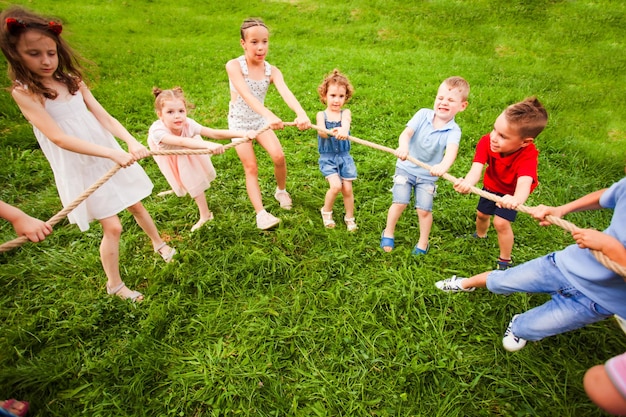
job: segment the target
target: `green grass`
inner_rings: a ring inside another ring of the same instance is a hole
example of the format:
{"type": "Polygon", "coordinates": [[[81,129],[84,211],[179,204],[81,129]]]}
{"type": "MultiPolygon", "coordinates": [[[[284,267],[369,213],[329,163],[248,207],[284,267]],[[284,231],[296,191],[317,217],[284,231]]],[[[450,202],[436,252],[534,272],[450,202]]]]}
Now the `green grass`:
{"type": "MultiPolygon", "coordinates": [[[[611,320],[544,340],[512,355],[501,348],[501,336],[512,315],[545,302],[547,296],[519,294],[504,298],[485,291],[453,295],[438,293],[432,283],[453,274],[468,275],[492,268],[498,252],[494,231],[487,241],[472,244],[454,237],[473,230],[476,197],[457,194],[446,181],[440,181],[429,255],[416,259],[409,254],[418,237],[417,217],[407,210],[398,224],[395,252],[384,255],[377,246],[390,201],[390,181],[394,168],[393,156],[359,145],[352,146],[360,176],[354,187],[359,231],[349,235],[341,223],[336,230],[323,230],[319,213],[327,186],[318,170],[315,134],[287,128],[279,134],[287,156],[294,210],[282,213],[273,199],[272,167],[266,152],[257,152],[266,208],[284,220],[274,232],[258,232],[245,190],[242,166],[232,150],[213,159],[219,175],[207,195],[217,219],[192,237],[189,230],[199,215],[192,199],[155,196],[168,186],[152,159],[140,162],[155,184],[155,194],[144,201],[158,225],[180,253],[172,264],[163,264],[128,213],[122,213],[121,269],[126,283],[146,294],[146,301],[138,306],[105,295],[105,280],[97,252],[102,232],[97,222],[85,234],[63,221],[48,240],[0,255],[0,396],[31,400],[33,416],[208,416],[229,415],[264,416],[602,416],[586,397],[581,382],[586,369],[626,350],[625,336],[611,320]]],[[[549,127],[538,137],[540,185],[527,204],[562,204],[624,177],[626,123],[625,72],[626,5],[611,1],[350,1],[178,2],[146,1],[16,2],[63,19],[66,39],[94,64],[90,84],[98,100],[144,143],[154,116],[151,88],[181,85],[196,108],[191,117],[212,127],[225,128],[229,96],[224,63],[240,54],[238,28],[244,17],[263,16],[272,32],[269,62],[278,66],[311,118],[322,108],[315,89],[325,74],[336,67],[348,75],[357,90],[351,102],[354,136],[394,148],[405,124],[418,108],[431,106],[440,81],[457,74],[471,82],[470,107],[456,118],[464,131],[460,154],[450,173],[461,177],[470,167],[474,146],[505,106],[534,94],[550,111],[549,127]]],[[[50,170],[28,125],[7,93],[0,94],[0,198],[40,218],[48,219],[61,209],[50,170]]],[[[572,243],[567,233],[555,227],[542,228],[522,213],[515,224],[514,261],[521,263],[572,243]]],[[[568,219],[583,227],[606,228],[611,212],[574,213],[568,219]]],[[[272,89],[265,103],[286,121],[295,117],[272,89]]],[[[10,224],[0,224],[0,241],[14,238],[10,224]]],[[[340,200],[335,207],[335,220],[344,214],[340,200]]]]}

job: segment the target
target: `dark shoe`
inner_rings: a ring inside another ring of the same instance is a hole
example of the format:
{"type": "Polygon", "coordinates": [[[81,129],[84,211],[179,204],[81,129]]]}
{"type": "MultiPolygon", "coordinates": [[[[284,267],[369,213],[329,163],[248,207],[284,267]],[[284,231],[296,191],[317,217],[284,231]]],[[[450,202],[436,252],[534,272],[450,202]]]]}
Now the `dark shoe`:
{"type": "Polygon", "coordinates": [[[457,236],[457,238],[466,239],[487,239],[487,236],[489,235],[482,236],[484,237],[478,236],[476,232],[475,232],[471,234],[466,234],[457,236]]]}
{"type": "Polygon", "coordinates": [[[497,264],[497,270],[502,270],[500,271],[506,270],[514,266],[514,264],[512,260],[507,261],[499,259],[498,257],[497,264]]]}

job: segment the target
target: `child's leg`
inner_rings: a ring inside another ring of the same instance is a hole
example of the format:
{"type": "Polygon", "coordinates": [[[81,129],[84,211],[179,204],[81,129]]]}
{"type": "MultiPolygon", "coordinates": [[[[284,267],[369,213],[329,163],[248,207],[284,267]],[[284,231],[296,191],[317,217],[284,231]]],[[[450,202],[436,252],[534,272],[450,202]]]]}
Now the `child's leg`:
{"type": "Polygon", "coordinates": [[[203,193],[193,197],[199,209],[200,217],[200,221],[205,222],[212,219],[212,214],[208,207],[206,195],[203,193]]]}
{"type": "Polygon", "coordinates": [[[608,375],[604,365],[596,365],[588,370],[585,374],[583,381],[585,390],[590,399],[599,407],[608,413],[615,415],[626,415],[626,398],[618,391],[608,375]]]}
{"type": "Polygon", "coordinates": [[[195,197],[193,197],[199,209],[200,218],[196,224],[191,227],[191,231],[193,232],[199,229],[207,222],[213,219],[213,213],[209,210],[207,200],[203,191],[202,193],[195,197]]]}
{"type": "Polygon", "coordinates": [[[460,284],[461,288],[467,289],[468,288],[485,288],[488,275],[493,271],[487,271],[480,274],[472,276],[472,277],[462,280],[460,284]]]}
{"type": "Polygon", "coordinates": [[[327,212],[331,212],[333,209],[334,203],[338,194],[342,191],[342,184],[341,179],[338,174],[334,174],[327,177],[327,180],[329,184],[329,188],[325,195],[325,199],[323,209],[323,211],[327,212]]]}
{"type": "MultiPolygon", "coordinates": [[[[119,269],[119,245],[122,229],[121,223],[117,215],[98,220],[102,224],[103,236],[100,247],[100,253],[101,261],[107,280],[107,289],[113,289],[118,287],[122,282],[119,269]]],[[[132,297],[134,292],[123,286],[116,294],[123,299],[132,297]]],[[[140,301],[144,297],[140,297],[136,300],[140,301]]]]}
{"type": "Polygon", "coordinates": [[[172,250],[168,245],[162,246],[164,243],[152,218],[141,202],[133,204],[126,209],[134,216],[136,222],[151,240],[152,245],[155,251],[159,248],[165,252],[172,250]]]}
{"type": "Polygon", "coordinates": [[[512,249],[514,244],[514,234],[512,228],[511,222],[503,218],[498,216],[494,216],[494,227],[497,233],[500,253],[499,257],[503,260],[511,260],[512,249]]]}
{"type": "Polygon", "coordinates": [[[244,143],[236,146],[235,149],[242,163],[244,171],[246,183],[246,189],[250,200],[256,213],[260,212],[264,209],[258,177],[258,166],[252,143],[244,143]]]}
{"type": "Polygon", "coordinates": [[[395,232],[395,228],[397,223],[408,204],[392,203],[388,211],[387,219],[385,229],[383,233],[383,237],[390,237],[390,238],[394,237],[395,232]]]}
{"type": "Polygon", "coordinates": [[[274,173],[278,189],[285,191],[287,171],[285,156],[281,145],[274,131],[269,130],[264,132],[256,138],[257,142],[267,151],[273,162],[274,166],[274,173]]]}
{"type": "Polygon", "coordinates": [[[487,214],[477,211],[476,220],[476,235],[481,238],[486,237],[490,224],[490,220],[491,216],[487,214]]]}
{"type": "Polygon", "coordinates": [[[491,271],[486,282],[488,290],[496,294],[509,294],[518,292],[550,294],[552,298],[547,302],[518,315],[511,325],[511,329],[514,335],[525,340],[534,341],[540,340],[546,337],[574,330],[595,322],[611,317],[612,313],[577,290],[563,274],[556,265],[555,258],[558,254],[552,253],[548,255],[534,259],[504,271],[491,271]]]}
{"type": "Polygon", "coordinates": [[[422,250],[426,250],[428,246],[429,236],[432,226],[433,218],[432,211],[427,211],[419,209],[416,209],[419,221],[419,225],[420,235],[418,242],[416,246],[422,250]]]}
{"type": "Polygon", "coordinates": [[[345,217],[348,218],[354,218],[354,199],[352,181],[350,180],[343,180],[341,189],[344,201],[345,217]]]}

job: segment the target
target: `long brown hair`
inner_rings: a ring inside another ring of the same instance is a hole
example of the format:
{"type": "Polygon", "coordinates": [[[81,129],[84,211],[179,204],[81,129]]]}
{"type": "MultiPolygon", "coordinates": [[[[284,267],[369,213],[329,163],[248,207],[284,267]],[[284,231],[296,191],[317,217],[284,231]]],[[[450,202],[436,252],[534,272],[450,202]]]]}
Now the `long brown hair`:
{"type": "Polygon", "coordinates": [[[17,50],[17,44],[21,36],[28,30],[36,31],[50,38],[57,44],[58,67],[52,77],[65,84],[72,95],[76,93],[83,78],[84,69],[80,62],[82,60],[65,41],[61,36],[62,24],[58,19],[43,17],[20,7],[12,7],[0,13],[0,48],[8,62],[8,76],[13,82],[13,87],[20,84],[26,86],[31,93],[50,99],[54,99],[58,96],[55,90],[44,86],[39,78],[25,67],[17,50]]]}

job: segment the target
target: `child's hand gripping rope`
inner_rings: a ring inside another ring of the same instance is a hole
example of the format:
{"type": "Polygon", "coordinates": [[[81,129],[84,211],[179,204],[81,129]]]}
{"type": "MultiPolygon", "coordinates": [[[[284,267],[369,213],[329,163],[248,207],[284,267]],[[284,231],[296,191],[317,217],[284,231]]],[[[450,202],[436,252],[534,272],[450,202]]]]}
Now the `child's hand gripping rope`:
{"type": "MultiPolygon", "coordinates": [[[[608,269],[626,278],[626,267],[614,262],[601,252],[593,249],[590,249],[595,258],[604,266],[608,269]]],[[[544,220],[558,226],[571,233],[574,233],[581,229],[574,224],[559,217],[550,215],[545,215],[544,220]]],[[[397,150],[348,135],[348,140],[357,143],[395,155],[397,150]]],[[[469,186],[470,192],[500,204],[503,202],[503,198],[473,186],[469,186]]],[[[427,170],[431,171],[431,166],[420,161],[408,155],[406,159],[415,164],[427,170]]],[[[520,204],[515,209],[519,211],[528,214],[533,214],[534,208],[520,204]]],[[[459,179],[447,173],[442,173],[441,177],[455,184],[460,183],[459,179]]],[[[333,132],[316,125],[311,125],[312,129],[331,135],[333,132]]],[[[294,122],[284,123],[285,126],[295,126],[294,122]]]]}
{"type": "MultiPolygon", "coordinates": [[[[118,163],[97,181],[91,186],[81,193],[75,200],[49,219],[46,223],[53,227],[68,215],[72,211],[112,177],[123,167],[118,163]]],[[[146,150],[142,158],[135,158],[136,160],[155,155],[185,155],[214,154],[217,150],[205,149],[197,150],[182,150],[152,151],[146,150]]],[[[9,251],[20,246],[30,240],[25,236],[21,236],[0,245],[0,253],[9,251]]],[[[223,151],[250,141],[254,138],[245,137],[240,140],[228,144],[223,146],[223,151]]],[[[269,125],[257,131],[255,137],[270,128],[269,125]]]]}

